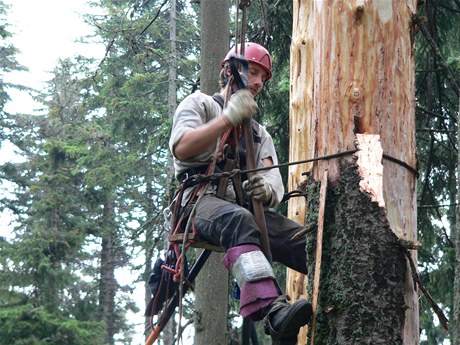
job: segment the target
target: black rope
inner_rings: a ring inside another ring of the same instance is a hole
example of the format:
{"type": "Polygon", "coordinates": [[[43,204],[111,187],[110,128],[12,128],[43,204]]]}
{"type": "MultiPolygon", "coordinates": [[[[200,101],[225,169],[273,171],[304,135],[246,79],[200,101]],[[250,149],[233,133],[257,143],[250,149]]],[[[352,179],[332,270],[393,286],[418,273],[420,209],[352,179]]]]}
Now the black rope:
{"type": "Polygon", "coordinates": [[[419,174],[417,170],[405,162],[393,157],[386,154],[383,154],[383,158],[400,165],[404,167],[413,173],[416,177],[417,179],[419,176],[419,174]]]}
{"type": "MultiPolygon", "coordinates": [[[[252,169],[244,170],[238,169],[234,169],[228,172],[214,173],[209,175],[199,174],[193,175],[183,181],[185,188],[204,182],[215,181],[223,177],[229,178],[233,177],[238,174],[242,174],[267,170],[295,165],[299,164],[308,163],[316,161],[333,159],[352,154],[356,153],[358,150],[349,150],[338,153],[302,160],[263,167],[252,169]]],[[[419,176],[418,171],[414,168],[405,162],[393,157],[383,153],[383,158],[390,161],[400,165],[407,169],[411,172],[418,178],[419,176]]],[[[306,175],[308,173],[302,173],[302,175],[306,175]]]]}

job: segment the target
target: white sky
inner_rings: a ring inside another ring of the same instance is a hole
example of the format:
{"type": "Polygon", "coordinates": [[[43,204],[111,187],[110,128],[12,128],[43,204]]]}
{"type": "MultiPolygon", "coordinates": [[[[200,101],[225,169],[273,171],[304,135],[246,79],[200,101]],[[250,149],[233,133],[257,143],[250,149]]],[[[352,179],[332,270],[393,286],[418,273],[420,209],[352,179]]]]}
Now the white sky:
{"type": "MultiPolygon", "coordinates": [[[[82,14],[89,13],[94,10],[86,5],[87,0],[3,0],[11,6],[8,12],[8,21],[14,34],[14,45],[20,49],[21,53],[18,59],[35,73],[40,73],[53,67],[58,59],[68,57],[85,50],[83,45],[75,43],[75,39],[92,33],[92,28],[83,21],[82,14]]],[[[86,53],[90,54],[92,50],[86,49],[86,53]]]]}
{"type": "MultiPolygon", "coordinates": [[[[79,44],[74,41],[78,38],[92,33],[91,27],[84,23],[81,14],[95,11],[86,5],[86,0],[4,0],[5,4],[10,6],[8,13],[7,20],[10,26],[9,30],[13,35],[12,44],[21,51],[17,57],[17,61],[29,69],[30,73],[23,72],[10,74],[6,80],[40,89],[41,84],[52,78],[50,73],[56,65],[59,58],[63,59],[80,54],[85,56],[102,57],[104,53],[104,47],[100,46],[79,44]]],[[[24,94],[13,92],[9,95],[13,100],[7,107],[6,111],[13,112],[33,113],[34,106],[32,101],[24,94]]]]}

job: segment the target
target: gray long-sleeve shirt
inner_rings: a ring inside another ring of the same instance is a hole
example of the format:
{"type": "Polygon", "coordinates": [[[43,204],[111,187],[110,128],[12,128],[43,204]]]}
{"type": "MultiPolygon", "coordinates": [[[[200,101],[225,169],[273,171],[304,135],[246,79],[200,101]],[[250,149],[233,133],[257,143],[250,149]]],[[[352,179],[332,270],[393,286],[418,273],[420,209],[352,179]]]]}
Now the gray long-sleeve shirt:
{"type": "MultiPolygon", "coordinates": [[[[188,96],[179,104],[174,115],[171,136],[169,142],[170,149],[173,154],[175,174],[176,178],[190,169],[204,166],[210,164],[218,143],[204,152],[192,158],[182,161],[178,160],[174,155],[174,149],[184,134],[189,130],[196,128],[213,119],[222,115],[222,108],[212,97],[201,92],[197,92],[188,96]]],[[[254,142],[255,159],[257,168],[263,167],[263,159],[271,157],[273,164],[278,165],[278,160],[271,135],[266,130],[263,126],[257,123],[255,127],[256,135],[261,138],[260,142],[254,142]]],[[[273,193],[271,202],[269,206],[274,207],[279,203],[284,194],[284,188],[279,170],[277,168],[257,172],[265,177],[272,188],[273,193]]],[[[225,198],[231,201],[235,200],[233,189],[228,188],[225,198]]],[[[210,188],[206,193],[214,193],[216,188],[210,188]]]]}

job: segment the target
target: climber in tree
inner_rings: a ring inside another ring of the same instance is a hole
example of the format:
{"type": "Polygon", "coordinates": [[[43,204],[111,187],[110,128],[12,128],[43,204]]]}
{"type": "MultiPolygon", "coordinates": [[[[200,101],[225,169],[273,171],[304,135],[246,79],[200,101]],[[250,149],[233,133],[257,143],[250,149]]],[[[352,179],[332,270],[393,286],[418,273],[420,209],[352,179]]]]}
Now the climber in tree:
{"type": "MultiPolygon", "coordinates": [[[[276,212],[269,210],[280,202],[285,193],[278,167],[260,171],[248,178],[243,173],[241,177],[243,199],[234,179],[229,179],[223,193],[217,193],[219,181],[208,184],[206,189],[196,193],[197,185],[185,189],[181,201],[181,215],[194,217],[192,224],[201,237],[214,244],[224,248],[226,252],[223,261],[226,268],[232,273],[240,288],[240,314],[255,321],[264,320],[266,333],[280,344],[295,344],[299,329],[310,321],[312,310],[310,304],[303,298],[290,305],[288,296],[282,294],[276,281],[270,261],[261,250],[261,232],[251,211],[251,198],[263,204],[269,242],[273,260],[302,273],[306,273],[305,237],[291,238],[304,229],[301,225],[276,212]],[[194,207],[194,212],[189,211],[194,207]]],[[[255,98],[272,76],[271,56],[263,46],[255,43],[245,43],[244,57],[232,48],[223,61],[219,80],[222,91],[211,96],[197,92],[186,97],[179,105],[174,115],[171,137],[169,143],[174,159],[175,176],[181,182],[196,174],[204,174],[216,156],[218,160],[213,172],[229,171],[228,159],[232,160],[231,168],[246,169],[246,152],[240,124],[257,113],[258,107],[255,98]],[[246,88],[238,90],[235,86],[235,70],[230,65],[237,58],[247,63],[246,88]],[[218,146],[229,130],[233,133],[224,145],[218,146]],[[215,148],[224,147],[221,151],[215,148]]],[[[263,126],[251,120],[254,142],[254,152],[257,168],[278,165],[277,155],[270,135],[263,126]]]]}

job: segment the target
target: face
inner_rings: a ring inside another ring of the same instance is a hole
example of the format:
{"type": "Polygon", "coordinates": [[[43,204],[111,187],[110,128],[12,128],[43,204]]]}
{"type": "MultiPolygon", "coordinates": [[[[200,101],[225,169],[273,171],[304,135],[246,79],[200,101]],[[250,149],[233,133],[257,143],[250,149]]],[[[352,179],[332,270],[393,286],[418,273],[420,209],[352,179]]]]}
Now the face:
{"type": "Polygon", "coordinates": [[[264,68],[257,64],[252,62],[249,62],[248,81],[248,87],[254,97],[261,91],[268,76],[266,71],[264,68]]]}

